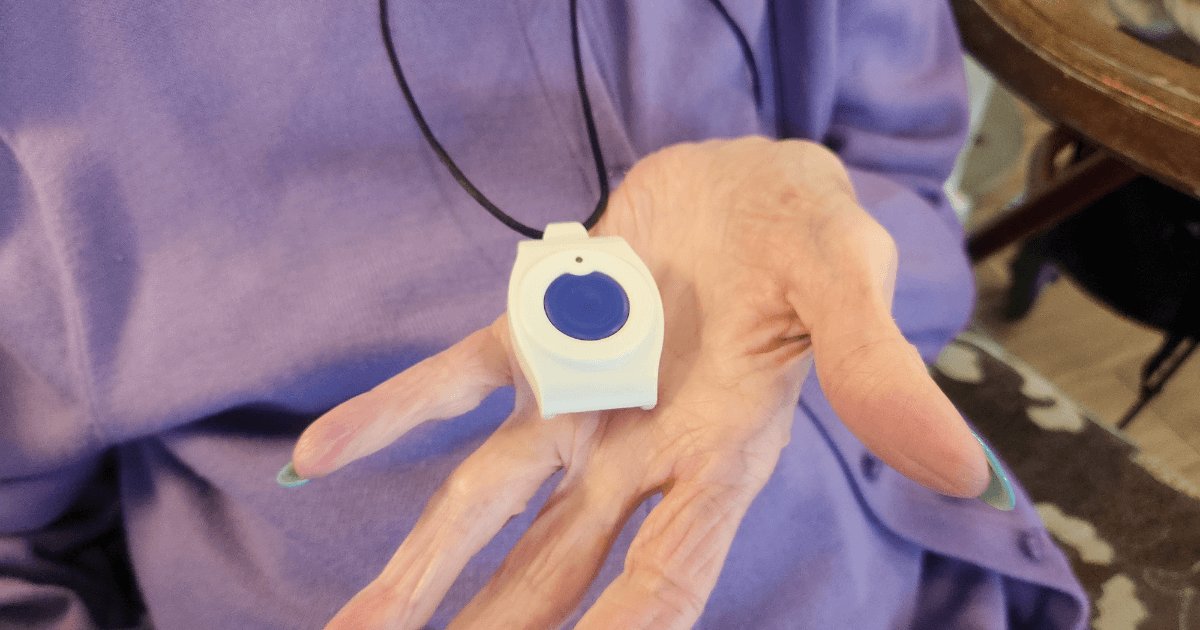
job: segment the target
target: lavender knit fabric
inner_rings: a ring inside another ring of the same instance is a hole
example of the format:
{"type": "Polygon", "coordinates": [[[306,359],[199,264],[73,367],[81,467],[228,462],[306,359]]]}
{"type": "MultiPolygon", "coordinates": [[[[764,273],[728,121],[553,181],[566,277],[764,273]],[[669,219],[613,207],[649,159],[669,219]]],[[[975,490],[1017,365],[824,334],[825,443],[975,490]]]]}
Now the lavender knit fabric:
{"type": "MultiPolygon", "coordinates": [[[[364,0],[217,0],[196,2],[7,0],[0,5],[0,628],[318,629],[382,568],[442,479],[495,428],[512,406],[512,390],[500,390],[471,414],[421,427],[392,446],[302,489],[280,489],[274,478],[303,428],[322,412],[442,349],[501,315],[518,236],[494,220],[460,189],[426,145],[402,99],[380,40],[377,5],[364,0]],[[111,559],[128,549],[128,569],[111,559]]],[[[749,40],[763,85],[762,105],[755,105],[750,68],[730,27],[706,0],[579,1],[584,68],[608,169],[615,184],[640,157],[672,143],[753,134],[794,136],[825,142],[849,164],[859,200],[894,235],[901,253],[894,316],[928,360],[966,323],[973,296],[960,230],[939,189],[966,134],[965,89],[957,34],[946,6],[929,0],[725,0],[749,40]]],[[[881,464],[846,430],[811,379],[797,406],[792,441],[743,524],[698,629],[1084,628],[1085,597],[1023,493],[1012,513],[930,493],[881,464]]],[[[433,129],[463,170],[498,205],[531,226],[584,218],[599,197],[573,73],[566,0],[394,0],[391,25],[409,81],[433,129]]],[[[537,499],[470,562],[429,624],[441,629],[490,576],[554,485],[552,479],[537,499]]],[[[653,498],[633,516],[583,606],[612,579],[653,498]]]]}

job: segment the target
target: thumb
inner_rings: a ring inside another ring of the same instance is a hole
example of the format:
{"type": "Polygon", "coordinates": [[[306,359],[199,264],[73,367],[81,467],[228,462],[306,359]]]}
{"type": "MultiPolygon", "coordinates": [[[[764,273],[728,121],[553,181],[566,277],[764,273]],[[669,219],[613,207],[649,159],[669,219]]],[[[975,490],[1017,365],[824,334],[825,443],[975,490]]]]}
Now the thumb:
{"type": "Polygon", "coordinates": [[[929,488],[947,495],[966,497],[979,496],[989,484],[989,468],[982,447],[959,413],[932,380],[917,350],[905,340],[890,318],[870,329],[813,331],[812,340],[818,377],[832,407],[846,425],[870,450],[898,472],[929,488]]]}
{"type": "MultiPolygon", "coordinates": [[[[428,420],[451,418],[474,409],[495,389],[513,382],[509,359],[506,315],[502,316],[491,325],[477,331],[445,351],[424,360],[368,391],[339,405],[315,421],[303,433],[295,446],[292,464],[295,477],[286,486],[328,474],[349,463],[386,447],[414,427],[428,420]]],[[[286,483],[282,472],[279,483],[286,483]]]]}
{"type": "MultiPolygon", "coordinates": [[[[792,281],[789,302],[809,328],[818,378],[833,409],[864,445],[901,474],[935,491],[958,497],[977,497],[988,487],[991,475],[983,447],[956,409],[935,384],[915,347],[907,342],[891,315],[891,300],[895,285],[896,253],[889,237],[865,238],[868,246],[842,250],[863,252],[861,256],[841,259],[838,274],[810,277],[808,282],[792,281]]],[[[866,234],[882,233],[882,228],[872,224],[866,234]]]]}

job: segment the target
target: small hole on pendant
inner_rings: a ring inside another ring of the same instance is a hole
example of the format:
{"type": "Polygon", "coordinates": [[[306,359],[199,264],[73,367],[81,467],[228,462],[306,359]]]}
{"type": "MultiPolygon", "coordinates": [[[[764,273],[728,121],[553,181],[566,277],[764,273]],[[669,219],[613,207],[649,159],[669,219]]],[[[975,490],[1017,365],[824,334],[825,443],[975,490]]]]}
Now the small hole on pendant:
{"type": "Polygon", "coordinates": [[[581,257],[576,257],[575,261],[578,263],[582,263],[583,262],[583,258],[581,257]]]}

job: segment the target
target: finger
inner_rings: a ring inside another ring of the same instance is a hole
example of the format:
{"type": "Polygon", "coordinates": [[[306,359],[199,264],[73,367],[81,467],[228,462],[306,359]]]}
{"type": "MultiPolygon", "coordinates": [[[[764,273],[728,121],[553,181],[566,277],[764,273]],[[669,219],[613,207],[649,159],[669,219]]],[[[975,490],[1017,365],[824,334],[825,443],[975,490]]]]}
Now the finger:
{"type": "Polygon", "coordinates": [[[628,552],[624,571],[606,589],[577,625],[575,630],[608,630],[612,628],[636,628],[640,630],[686,630],[694,625],[715,585],[739,525],[753,499],[762,488],[774,467],[777,455],[752,459],[735,453],[724,457],[718,456],[698,475],[677,481],[643,523],[628,552]]]}
{"type": "Polygon", "coordinates": [[[543,482],[561,466],[555,435],[561,424],[543,422],[531,403],[519,401],[517,411],[474,453],[459,466],[432,498],[411,532],[377,578],[347,603],[324,630],[395,630],[420,628],[431,616],[469,559],[487,544],[509,519],[521,513],[543,482]]]}
{"type": "Polygon", "coordinates": [[[477,331],[445,351],[424,360],[367,392],[342,403],[310,425],[300,437],[294,450],[293,463],[298,476],[309,479],[325,475],[355,460],[375,452],[390,444],[415,426],[428,420],[451,418],[474,409],[496,388],[513,383],[509,357],[506,317],[502,316],[490,326],[477,331]]]}
{"type": "Polygon", "coordinates": [[[845,252],[863,252],[858,257],[850,253],[840,258],[838,274],[795,282],[789,300],[810,330],[818,378],[831,405],[849,429],[875,454],[902,474],[938,492],[961,497],[976,497],[988,486],[989,470],[982,448],[956,409],[931,379],[918,351],[906,341],[891,315],[891,299],[895,283],[896,249],[883,227],[869,220],[852,220],[844,230],[845,252]]]}
{"type": "MultiPolygon", "coordinates": [[[[587,592],[607,557],[613,543],[631,514],[650,492],[639,487],[643,477],[640,466],[628,457],[628,448],[621,448],[575,457],[558,487],[543,507],[535,521],[514,547],[489,582],[456,617],[447,630],[506,628],[558,628],[574,611],[587,592]]],[[[641,414],[636,412],[614,417],[605,431],[607,435],[614,429],[611,425],[625,422],[646,423],[641,414]]]]}
{"type": "Polygon", "coordinates": [[[959,413],[930,378],[919,354],[898,332],[873,338],[858,331],[832,340],[824,348],[828,353],[822,356],[821,347],[814,342],[818,375],[830,404],[849,429],[874,453],[900,473],[936,491],[953,496],[972,497],[980,495],[988,485],[989,471],[982,449],[959,413]],[[823,370],[823,357],[829,367],[823,370]]]}

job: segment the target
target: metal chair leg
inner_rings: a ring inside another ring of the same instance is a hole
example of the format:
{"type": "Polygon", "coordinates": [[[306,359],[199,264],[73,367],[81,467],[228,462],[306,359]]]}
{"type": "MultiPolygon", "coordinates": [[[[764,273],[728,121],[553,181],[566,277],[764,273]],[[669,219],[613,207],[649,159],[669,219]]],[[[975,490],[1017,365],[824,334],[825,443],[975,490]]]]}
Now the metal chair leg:
{"type": "Polygon", "coordinates": [[[1139,398],[1116,426],[1120,429],[1125,429],[1145,406],[1162,391],[1165,384],[1195,350],[1198,344],[1198,338],[1179,335],[1168,335],[1163,345],[1147,362],[1143,368],[1139,398]]]}

